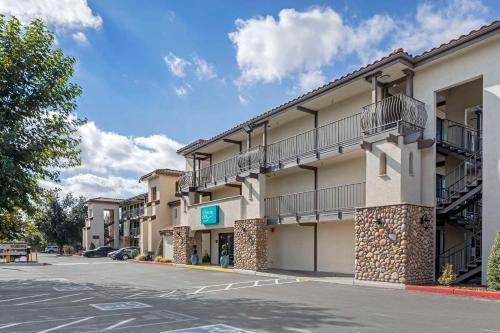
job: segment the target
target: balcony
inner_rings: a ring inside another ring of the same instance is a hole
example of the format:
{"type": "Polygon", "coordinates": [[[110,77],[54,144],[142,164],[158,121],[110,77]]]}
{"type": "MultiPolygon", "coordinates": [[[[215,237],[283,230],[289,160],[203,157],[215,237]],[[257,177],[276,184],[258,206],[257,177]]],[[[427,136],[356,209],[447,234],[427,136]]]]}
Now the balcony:
{"type": "Polygon", "coordinates": [[[230,181],[235,181],[237,177],[243,174],[247,174],[253,171],[260,172],[260,168],[264,166],[264,148],[261,146],[256,146],[231,158],[202,168],[194,172],[190,171],[184,173],[179,179],[179,187],[182,192],[186,191],[190,188],[200,189],[205,188],[230,181]]]}
{"type": "Polygon", "coordinates": [[[267,166],[272,168],[281,166],[292,161],[298,163],[300,159],[311,157],[319,158],[319,154],[331,152],[342,152],[345,147],[353,146],[358,146],[362,140],[362,135],[360,127],[361,113],[359,113],[319,127],[268,145],[267,150],[267,166]]]}
{"type": "Polygon", "coordinates": [[[363,107],[361,118],[361,129],[365,137],[372,136],[381,133],[392,131],[397,131],[398,134],[405,135],[419,132],[423,132],[427,121],[427,114],[424,103],[419,101],[404,94],[399,94],[384,99],[378,102],[363,107]]]}
{"type": "Polygon", "coordinates": [[[265,214],[269,223],[278,223],[283,219],[289,217],[294,217],[297,221],[302,217],[311,216],[318,217],[322,215],[336,215],[341,219],[343,213],[353,213],[357,207],[365,207],[365,183],[357,183],[355,184],[343,185],[339,186],[290,194],[267,198],[265,200],[265,214]]]}
{"type": "Polygon", "coordinates": [[[136,219],[144,215],[144,208],[135,208],[130,210],[124,211],[122,213],[122,220],[136,219]]]}
{"type": "Polygon", "coordinates": [[[436,129],[436,142],[439,150],[448,152],[450,151],[465,156],[469,156],[473,154],[477,151],[481,150],[481,142],[479,132],[472,128],[450,120],[437,118],[436,129]]]}

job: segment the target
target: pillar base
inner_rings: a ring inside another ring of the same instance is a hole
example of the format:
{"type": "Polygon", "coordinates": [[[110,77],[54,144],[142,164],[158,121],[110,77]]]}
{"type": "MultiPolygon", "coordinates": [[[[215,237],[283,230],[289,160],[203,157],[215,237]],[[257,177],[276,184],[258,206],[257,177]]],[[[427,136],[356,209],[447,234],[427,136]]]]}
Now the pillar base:
{"type": "Polygon", "coordinates": [[[356,210],[355,227],[355,279],[362,280],[409,284],[432,283],[434,276],[434,253],[433,228],[434,224],[433,213],[433,207],[428,207],[405,204],[364,208],[356,210]],[[422,219],[425,215],[426,219],[422,219]]]}
{"type": "Polygon", "coordinates": [[[247,220],[243,220],[235,221],[234,228],[234,268],[240,270],[257,271],[267,269],[267,224],[265,219],[251,219],[247,220]]]}

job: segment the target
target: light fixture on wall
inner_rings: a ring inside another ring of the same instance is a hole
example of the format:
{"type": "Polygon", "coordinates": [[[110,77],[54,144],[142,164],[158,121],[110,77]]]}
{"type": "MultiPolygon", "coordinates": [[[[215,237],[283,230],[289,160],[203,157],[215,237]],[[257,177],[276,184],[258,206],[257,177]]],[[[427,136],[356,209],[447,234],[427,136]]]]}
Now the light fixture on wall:
{"type": "Polygon", "coordinates": [[[426,214],[425,214],[421,217],[420,224],[421,222],[421,226],[422,224],[426,230],[429,228],[431,220],[429,216],[426,214]]]}
{"type": "Polygon", "coordinates": [[[372,222],[373,222],[379,225],[382,224],[382,219],[379,217],[377,217],[373,219],[372,222]]]}

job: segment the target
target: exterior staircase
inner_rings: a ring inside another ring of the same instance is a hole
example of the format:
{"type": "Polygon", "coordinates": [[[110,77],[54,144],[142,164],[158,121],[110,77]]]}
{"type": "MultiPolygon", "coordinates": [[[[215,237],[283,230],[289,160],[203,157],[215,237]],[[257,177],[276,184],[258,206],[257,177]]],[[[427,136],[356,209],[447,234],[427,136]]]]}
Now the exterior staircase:
{"type": "Polygon", "coordinates": [[[453,266],[456,277],[456,282],[470,281],[481,273],[482,267],[481,245],[482,227],[481,223],[482,199],[482,173],[481,152],[477,151],[472,154],[468,154],[461,163],[445,176],[444,175],[442,184],[437,188],[437,198],[436,213],[438,218],[448,223],[464,228],[466,241],[451,248],[439,254],[439,267],[441,268],[448,264],[453,266]]]}

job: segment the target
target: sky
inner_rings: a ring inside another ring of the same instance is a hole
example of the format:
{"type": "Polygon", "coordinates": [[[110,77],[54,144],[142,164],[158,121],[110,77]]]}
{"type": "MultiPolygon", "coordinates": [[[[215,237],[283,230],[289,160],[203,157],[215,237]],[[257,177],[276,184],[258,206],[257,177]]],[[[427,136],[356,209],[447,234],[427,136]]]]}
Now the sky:
{"type": "Polygon", "coordinates": [[[137,181],[140,176],[158,168],[184,169],[184,160],[175,153],[182,146],[200,138],[209,138],[243,121],[264,112],[383,56],[400,46],[413,56],[500,18],[500,3],[494,0],[394,1],[304,1],[256,1],[90,0],[0,0],[0,14],[17,17],[24,23],[39,17],[56,35],[57,47],[77,59],[73,81],[82,87],[84,93],[78,98],[77,116],[89,121],[77,131],[81,138],[82,166],[62,172],[60,184],[44,182],[47,187],[56,186],[67,192],[88,197],[99,196],[125,198],[145,191],[146,185],[137,181]]]}

